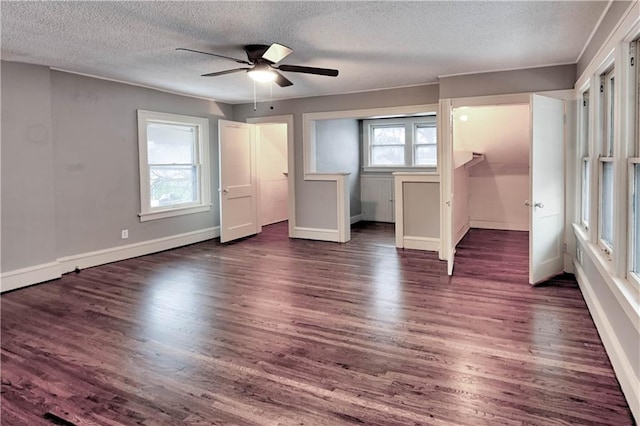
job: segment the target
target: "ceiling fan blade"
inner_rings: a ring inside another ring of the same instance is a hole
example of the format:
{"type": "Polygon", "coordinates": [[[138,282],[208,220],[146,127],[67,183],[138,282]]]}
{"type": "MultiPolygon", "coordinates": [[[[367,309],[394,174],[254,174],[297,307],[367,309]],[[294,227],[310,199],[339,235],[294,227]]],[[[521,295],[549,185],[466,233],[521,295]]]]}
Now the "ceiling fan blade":
{"type": "Polygon", "coordinates": [[[187,51],[202,54],[208,55],[224,59],[231,60],[233,61],[241,64],[252,65],[251,63],[247,61],[229,57],[217,54],[206,52],[191,49],[183,48],[176,48],[176,50],[183,51],[187,51]]]}
{"type": "Polygon", "coordinates": [[[265,52],[262,56],[262,58],[267,60],[274,64],[279,62],[293,52],[293,50],[286,46],[277,43],[273,43],[265,52]]]}
{"type": "Polygon", "coordinates": [[[294,65],[286,65],[282,64],[277,68],[282,71],[303,73],[321,75],[334,77],[338,76],[339,72],[338,70],[332,69],[321,68],[300,66],[294,65]]]}
{"type": "Polygon", "coordinates": [[[273,72],[275,72],[277,76],[275,82],[281,87],[285,87],[293,85],[293,83],[281,74],[276,71],[273,72]]]}
{"type": "Polygon", "coordinates": [[[212,77],[217,76],[234,73],[242,71],[251,69],[252,68],[248,68],[244,67],[246,68],[240,68],[222,71],[204,74],[203,73],[202,77],[212,77]]]}

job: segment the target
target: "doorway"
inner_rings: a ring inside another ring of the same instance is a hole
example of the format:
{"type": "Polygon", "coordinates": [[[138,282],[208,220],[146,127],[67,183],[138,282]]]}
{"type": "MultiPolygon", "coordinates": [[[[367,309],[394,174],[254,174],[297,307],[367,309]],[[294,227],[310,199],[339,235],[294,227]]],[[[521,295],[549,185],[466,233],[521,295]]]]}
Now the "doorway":
{"type": "Polygon", "coordinates": [[[511,102],[504,102],[507,96],[496,103],[483,99],[472,99],[468,105],[462,100],[442,100],[441,104],[450,114],[451,124],[445,128],[448,159],[446,163],[446,191],[450,208],[447,216],[446,249],[449,275],[453,272],[455,248],[470,228],[476,228],[508,232],[522,232],[528,235],[529,283],[537,284],[562,271],[564,264],[563,244],[564,218],[564,104],[561,100],[535,94],[530,94],[511,102]]]}

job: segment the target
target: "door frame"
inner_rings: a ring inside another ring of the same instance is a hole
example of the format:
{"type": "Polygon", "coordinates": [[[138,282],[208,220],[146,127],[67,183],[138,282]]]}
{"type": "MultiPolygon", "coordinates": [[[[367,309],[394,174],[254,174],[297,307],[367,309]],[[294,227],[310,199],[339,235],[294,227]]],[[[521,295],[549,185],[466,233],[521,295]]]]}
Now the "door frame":
{"type": "MultiPolygon", "coordinates": [[[[294,122],[293,115],[281,115],[277,116],[268,116],[247,118],[246,122],[252,124],[287,124],[287,162],[288,210],[288,237],[293,239],[296,222],[295,219],[295,171],[294,138],[294,122]]],[[[258,226],[260,231],[262,227],[259,220],[258,226]]],[[[261,202],[258,196],[258,204],[261,202]]]]}

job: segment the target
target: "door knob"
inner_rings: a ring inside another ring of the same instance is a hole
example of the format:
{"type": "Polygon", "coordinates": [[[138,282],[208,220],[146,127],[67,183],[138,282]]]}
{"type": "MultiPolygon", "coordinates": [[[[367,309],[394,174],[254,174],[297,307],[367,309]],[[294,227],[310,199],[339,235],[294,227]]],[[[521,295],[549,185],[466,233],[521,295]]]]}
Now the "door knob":
{"type": "Polygon", "coordinates": [[[525,200],[523,204],[528,207],[541,208],[545,207],[544,206],[544,204],[540,202],[535,202],[532,204],[529,200],[525,200]]]}

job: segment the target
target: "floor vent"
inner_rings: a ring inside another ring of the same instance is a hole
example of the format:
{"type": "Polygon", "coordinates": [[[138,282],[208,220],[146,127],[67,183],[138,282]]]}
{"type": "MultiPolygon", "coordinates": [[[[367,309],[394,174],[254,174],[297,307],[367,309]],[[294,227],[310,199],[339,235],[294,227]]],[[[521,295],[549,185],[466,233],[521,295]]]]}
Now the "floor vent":
{"type": "Polygon", "coordinates": [[[48,412],[43,415],[43,418],[47,420],[56,425],[67,426],[76,426],[75,424],[64,419],[52,413],[48,412]]]}

